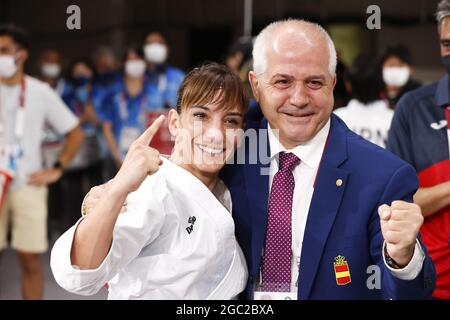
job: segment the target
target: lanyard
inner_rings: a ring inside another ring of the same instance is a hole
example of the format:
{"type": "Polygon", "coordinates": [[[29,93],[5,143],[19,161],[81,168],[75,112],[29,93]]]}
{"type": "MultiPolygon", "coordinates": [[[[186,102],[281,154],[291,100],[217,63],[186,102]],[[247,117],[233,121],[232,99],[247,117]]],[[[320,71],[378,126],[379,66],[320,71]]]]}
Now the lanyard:
{"type": "MultiPolygon", "coordinates": [[[[123,123],[124,123],[129,120],[128,105],[125,92],[120,93],[119,102],[119,111],[120,117],[123,123]]],[[[146,96],[144,95],[141,99],[141,104],[139,109],[138,119],[143,116],[144,116],[145,110],[146,96]]]]}
{"type": "Polygon", "coordinates": [[[163,73],[159,75],[158,80],[158,91],[159,95],[162,95],[165,90],[166,90],[167,86],[167,77],[165,73],[163,73]]]}
{"type": "MultiPolygon", "coordinates": [[[[23,136],[24,131],[25,113],[25,102],[26,84],[25,77],[22,77],[21,82],[21,89],[20,93],[17,113],[16,115],[15,134],[18,140],[20,140],[23,136]]],[[[0,120],[3,120],[2,118],[1,111],[1,94],[0,96],[0,115],[1,119],[0,120]]],[[[3,131],[3,125],[2,121],[0,121],[0,131],[3,131]]]]}

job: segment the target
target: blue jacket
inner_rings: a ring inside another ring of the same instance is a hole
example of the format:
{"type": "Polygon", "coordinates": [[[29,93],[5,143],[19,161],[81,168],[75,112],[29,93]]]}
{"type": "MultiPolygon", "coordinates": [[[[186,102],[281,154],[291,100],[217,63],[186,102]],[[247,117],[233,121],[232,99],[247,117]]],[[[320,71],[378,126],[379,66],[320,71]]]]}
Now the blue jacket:
{"type": "MultiPolygon", "coordinates": [[[[419,299],[431,297],[435,284],[435,272],[434,267],[424,247],[426,257],[421,273],[413,281],[403,281],[393,276],[385,266],[382,256],[383,238],[377,209],[379,205],[397,200],[411,201],[418,186],[416,174],[412,167],[389,152],[363,139],[349,130],[342,120],[332,114],[329,137],[317,177],[315,190],[311,201],[302,247],[298,295],[299,299],[419,299]],[[338,285],[333,264],[338,255],[344,256],[348,264],[351,280],[347,285],[338,285]],[[367,280],[372,274],[366,270],[372,265],[379,265],[381,277],[381,289],[368,289],[367,280]],[[339,188],[336,182],[339,178],[344,182],[339,188]]],[[[247,163],[227,165],[222,172],[222,177],[230,189],[233,203],[233,215],[236,227],[236,235],[246,257],[249,270],[249,280],[244,296],[250,299],[253,294],[253,286],[259,272],[266,230],[269,181],[268,175],[260,175],[260,169],[271,164],[251,164],[247,163]]],[[[267,129],[267,120],[263,119],[259,122],[247,121],[248,128],[257,130],[260,140],[258,129],[267,129]]],[[[248,160],[248,150],[246,146],[245,154],[248,160]]]]}

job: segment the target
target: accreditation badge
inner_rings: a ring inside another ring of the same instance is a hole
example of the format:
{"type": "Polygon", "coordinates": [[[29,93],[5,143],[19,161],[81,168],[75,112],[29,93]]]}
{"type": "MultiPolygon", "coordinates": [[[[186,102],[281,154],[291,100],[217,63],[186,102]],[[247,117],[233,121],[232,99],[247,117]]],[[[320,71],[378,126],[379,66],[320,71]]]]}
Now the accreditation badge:
{"type": "MultiPolygon", "coordinates": [[[[254,285],[254,293],[253,300],[297,300],[297,291],[291,291],[291,284],[289,283],[279,284],[275,285],[271,284],[267,286],[259,281],[254,285]]],[[[297,290],[297,287],[294,288],[297,290]]]]}
{"type": "Polygon", "coordinates": [[[0,210],[3,204],[10,185],[14,177],[17,170],[17,159],[22,156],[22,149],[18,146],[12,146],[8,145],[0,147],[0,210]]]}
{"type": "Polygon", "coordinates": [[[23,152],[22,148],[18,145],[8,145],[4,146],[0,146],[0,170],[8,172],[13,178],[17,170],[17,161],[23,156],[23,152]]]}
{"type": "Polygon", "coordinates": [[[297,292],[273,292],[255,291],[254,294],[254,300],[297,300],[297,292]]]}

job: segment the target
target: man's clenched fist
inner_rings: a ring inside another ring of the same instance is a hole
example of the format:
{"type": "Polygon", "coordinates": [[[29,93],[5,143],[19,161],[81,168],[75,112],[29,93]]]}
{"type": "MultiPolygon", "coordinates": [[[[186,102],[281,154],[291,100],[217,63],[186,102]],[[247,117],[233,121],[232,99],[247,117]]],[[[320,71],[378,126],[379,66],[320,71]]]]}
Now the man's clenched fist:
{"type": "Polygon", "coordinates": [[[415,204],[402,201],[393,201],[391,206],[384,204],[377,209],[380,216],[381,228],[383,236],[386,242],[388,255],[395,261],[398,266],[403,267],[409,263],[413,256],[417,236],[424,220],[419,206],[415,204]]]}

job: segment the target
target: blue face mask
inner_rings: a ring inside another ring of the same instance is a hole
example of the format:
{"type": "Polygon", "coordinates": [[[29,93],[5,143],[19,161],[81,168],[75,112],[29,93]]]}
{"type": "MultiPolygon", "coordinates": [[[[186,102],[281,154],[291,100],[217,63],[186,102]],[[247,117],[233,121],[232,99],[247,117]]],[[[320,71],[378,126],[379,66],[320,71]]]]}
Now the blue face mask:
{"type": "Polygon", "coordinates": [[[112,71],[108,71],[101,73],[97,75],[96,81],[103,85],[106,85],[113,81],[115,77],[115,73],[112,71]]]}
{"type": "Polygon", "coordinates": [[[447,71],[448,74],[450,74],[450,54],[442,57],[441,58],[442,62],[444,66],[447,71]]]}
{"type": "Polygon", "coordinates": [[[73,80],[74,85],[77,87],[84,86],[89,83],[91,82],[91,78],[84,76],[78,76],[80,77],[75,77],[73,80]]]}
{"type": "Polygon", "coordinates": [[[78,101],[78,102],[82,103],[86,103],[88,101],[89,97],[89,93],[86,87],[84,86],[79,86],[75,91],[75,96],[78,101]]]}

